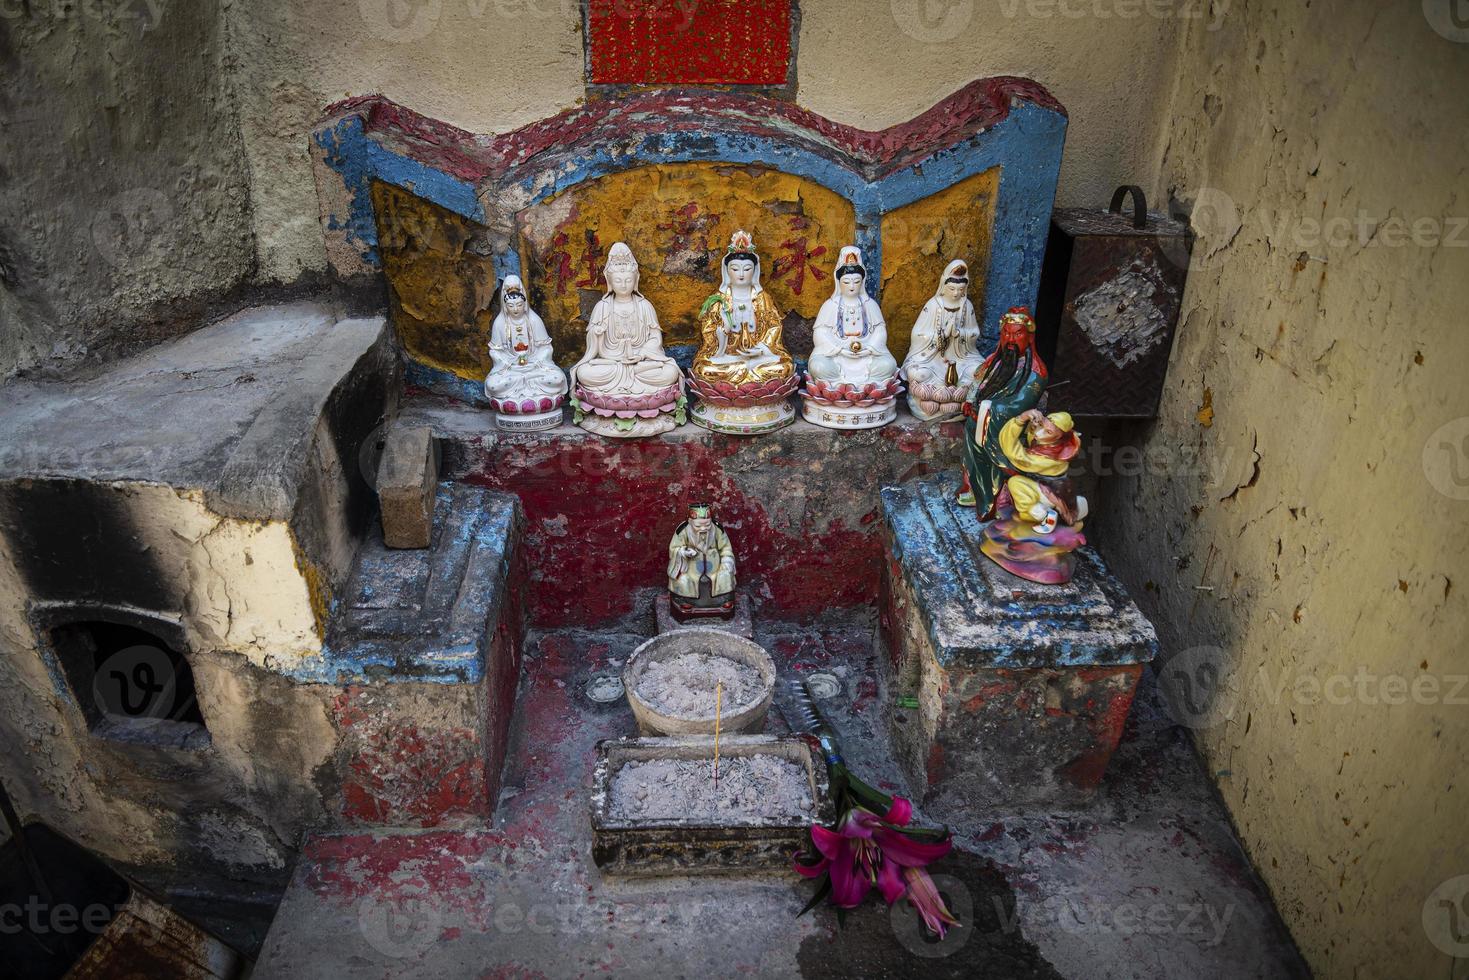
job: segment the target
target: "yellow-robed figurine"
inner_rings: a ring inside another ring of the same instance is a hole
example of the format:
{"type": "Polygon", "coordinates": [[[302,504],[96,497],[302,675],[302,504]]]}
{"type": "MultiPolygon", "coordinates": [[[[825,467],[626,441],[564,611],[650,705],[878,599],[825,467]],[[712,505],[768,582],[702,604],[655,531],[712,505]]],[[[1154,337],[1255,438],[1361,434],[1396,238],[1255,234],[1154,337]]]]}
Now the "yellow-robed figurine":
{"type": "Polygon", "coordinates": [[[690,385],[701,399],[692,412],[694,422],[716,431],[750,435],[773,430],[794,421],[794,412],[787,400],[798,384],[792,359],[782,342],[782,313],[760,283],[760,261],[750,233],[736,230],[721,264],[722,277],[719,290],[708,297],[699,313],[700,346],[690,369],[690,385]]]}
{"type": "Polygon", "coordinates": [[[1008,474],[996,500],[996,518],[981,531],[980,551],[1009,571],[1032,581],[1053,584],[1069,581],[1074,570],[1074,550],[1086,542],[1081,530],[1089,508],[1085,497],[1077,494],[1066,474],[1081,445],[1071,416],[1063,411],[1047,415],[1032,408],[1007,421],[998,434],[998,444],[1007,462],[1004,470],[1008,474]]]}

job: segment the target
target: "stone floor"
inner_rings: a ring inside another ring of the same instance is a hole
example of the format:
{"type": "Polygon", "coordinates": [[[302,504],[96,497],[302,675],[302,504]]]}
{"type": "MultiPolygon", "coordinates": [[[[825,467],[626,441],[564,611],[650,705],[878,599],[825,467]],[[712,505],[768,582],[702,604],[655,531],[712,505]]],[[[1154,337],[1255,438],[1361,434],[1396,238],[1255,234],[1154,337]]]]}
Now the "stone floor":
{"type": "MultiPolygon", "coordinates": [[[[792,875],[626,881],[604,879],[591,862],[587,801],[594,746],[600,738],[634,733],[633,718],[624,704],[597,706],[583,692],[592,674],[618,668],[642,637],[639,633],[562,631],[537,635],[529,645],[499,811],[492,827],[315,838],[308,844],[257,965],[254,977],[357,977],[523,978],[584,976],[1019,977],[1296,977],[1307,973],[1242,851],[1182,729],[1170,724],[1147,677],[1104,788],[1085,810],[1017,815],[981,814],[955,829],[958,848],[932,870],[965,924],[942,943],[926,941],[904,902],[887,911],[875,897],[840,930],[831,910],[796,918],[813,887],[792,875]]],[[[881,690],[869,624],[848,622],[814,627],[756,627],[783,673],[828,669],[844,682],[843,692],[826,703],[857,772],[891,791],[900,789],[880,721],[881,690]]],[[[772,711],[771,731],[785,727],[772,711]]]]}

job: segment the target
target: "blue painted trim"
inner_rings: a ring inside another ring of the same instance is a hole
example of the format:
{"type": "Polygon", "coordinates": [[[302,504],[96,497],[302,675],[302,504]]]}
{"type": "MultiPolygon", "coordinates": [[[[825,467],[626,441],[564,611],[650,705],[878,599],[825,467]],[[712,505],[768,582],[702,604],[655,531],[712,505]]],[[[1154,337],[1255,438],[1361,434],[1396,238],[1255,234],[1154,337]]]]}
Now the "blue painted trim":
{"type": "Polygon", "coordinates": [[[360,117],[350,116],[313,135],[317,145],[323,149],[327,165],[340,175],[351,197],[349,215],[328,215],[328,226],[333,229],[345,228],[348,240],[356,244],[369,264],[379,267],[377,227],[371,201],[370,182],[374,179],[397,186],[439,206],[477,222],[485,223],[485,216],[474,185],[388,149],[367,135],[360,117]]]}
{"type": "MultiPolygon", "coordinates": [[[[643,166],[690,162],[759,164],[815,182],[853,202],[857,223],[856,241],[872,269],[882,268],[881,220],[884,215],[995,167],[1000,170],[981,325],[987,347],[996,342],[1000,316],[1013,305],[1034,306],[1067,125],[1065,115],[1028,103],[1020,103],[996,126],[874,181],[800,142],[783,142],[771,136],[720,132],[660,132],[588,149],[582,156],[562,159],[557,167],[530,165],[508,184],[529,207],[589,180],[643,166]]],[[[365,133],[361,119],[353,116],[317,133],[316,140],[326,151],[326,163],[342,176],[353,201],[349,216],[330,216],[331,228],[346,226],[349,239],[362,249],[365,260],[377,266],[377,234],[367,186],[372,178],[391,183],[471,220],[487,223],[476,187],[399,154],[365,133]]],[[[519,252],[513,247],[493,256],[497,275],[522,274],[519,252]]],[[[871,275],[867,288],[880,301],[881,275],[871,275]]]]}
{"type": "Polygon", "coordinates": [[[489,411],[487,402],[484,396],[483,382],[465,379],[455,374],[407,358],[405,365],[405,383],[421,387],[436,394],[450,397],[482,407],[489,411]]]}

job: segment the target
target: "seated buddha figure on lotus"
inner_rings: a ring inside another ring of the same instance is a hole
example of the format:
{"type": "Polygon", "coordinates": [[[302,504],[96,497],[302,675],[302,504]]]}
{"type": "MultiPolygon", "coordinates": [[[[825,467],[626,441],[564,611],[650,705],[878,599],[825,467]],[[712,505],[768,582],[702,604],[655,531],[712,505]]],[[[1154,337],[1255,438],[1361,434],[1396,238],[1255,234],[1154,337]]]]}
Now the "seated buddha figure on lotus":
{"type": "Polygon", "coordinates": [[[915,417],[927,421],[944,421],[960,417],[969,391],[984,360],[978,349],[981,336],[973,304],[968,296],[967,264],[961,260],[953,260],[944,270],[935,294],[922,308],[912,330],[912,344],[903,366],[902,374],[908,390],[908,404],[915,417]]]}
{"type": "Polygon", "coordinates": [[[885,320],[877,303],[865,291],[866,274],[860,251],[854,246],[844,246],[839,253],[833,296],[822,305],[813,327],[813,344],[803,396],[803,416],[815,424],[842,429],[861,429],[884,425],[895,417],[897,396],[902,389],[897,362],[887,349],[885,320]]]}
{"type": "Polygon", "coordinates": [[[568,390],[566,375],[554,362],[552,341],[542,319],[530,308],[522,280],[517,275],[508,275],[500,290],[501,309],[493,321],[488,348],[493,366],[484,383],[485,397],[496,414],[497,427],[503,431],[524,432],[556,427],[562,420],[562,405],[568,390]]]}
{"type": "Polygon", "coordinates": [[[793,359],[782,343],[782,313],[760,283],[761,264],[750,233],[736,230],[722,260],[720,289],[706,299],[699,313],[700,346],[690,370],[690,385],[700,399],[690,413],[696,423],[715,431],[742,434],[770,432],[794,421],[794,412],[787,398],[798,387],[793,359]]]}
{"type": "Polygon", "coordinates": [[[571,370],[576,424],[601,435],[620,438],[650,436],[669,431],[684,421],[683,379],[679,367],[663,350],[661,329],[655,309],[639,291],[639,267],[628,245],[619,241],[610,248],[604,274],[607,290],[592,311],[588,325],[586,353],[571,370]]]}

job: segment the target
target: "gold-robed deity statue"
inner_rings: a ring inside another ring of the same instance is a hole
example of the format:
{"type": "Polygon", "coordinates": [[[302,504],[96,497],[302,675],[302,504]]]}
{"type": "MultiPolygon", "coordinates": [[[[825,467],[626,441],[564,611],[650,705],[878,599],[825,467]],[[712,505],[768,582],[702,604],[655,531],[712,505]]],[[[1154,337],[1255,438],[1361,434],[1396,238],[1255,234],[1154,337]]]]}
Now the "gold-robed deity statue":
{"type": "Polygon", "coordinates": [[[787,399],[798,385],[793,359],[782,343],[782,313],[760,283],[760,260],[750,233],[736,230],[721,263],[721,283],[718,291],[709,296],[699,312],[700,346],[690,370],[690,383],[701,400],[691,413],[695,422],[716,431],[749,434],[772,431],[794,420],[794,411],[787,399]]]}

